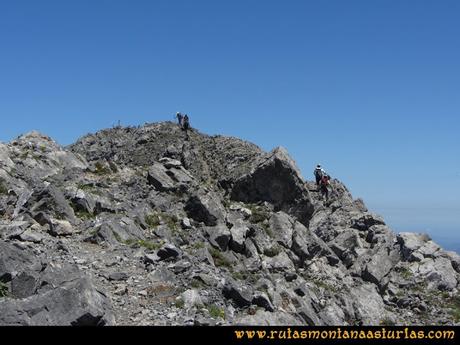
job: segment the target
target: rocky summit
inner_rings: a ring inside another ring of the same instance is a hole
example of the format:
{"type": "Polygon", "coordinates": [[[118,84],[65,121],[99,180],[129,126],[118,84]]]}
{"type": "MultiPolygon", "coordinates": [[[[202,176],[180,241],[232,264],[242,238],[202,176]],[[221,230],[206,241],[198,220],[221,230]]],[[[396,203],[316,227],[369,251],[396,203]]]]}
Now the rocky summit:
{"type": "Polygon", "coordinates": [[[323,200],[315,184],[304,180],[294,161],[282,147],[266,153],[255,145],[232,137],[204,135],[194,129],[185,133],[175,123],[166,122],[134,127],[116,127],[85,136],[69,147],[62,147],[45,135],[32,131],[0,147],[0,325],[453,325],[460,321],[460,297],[458,293],[460,258],[456,253],[444,251],[425,234],[394,233],[380,216],[370,213],[361,199],[355,200],[339,179],[332,180],[332,194],[328,201],[323,200]]]}

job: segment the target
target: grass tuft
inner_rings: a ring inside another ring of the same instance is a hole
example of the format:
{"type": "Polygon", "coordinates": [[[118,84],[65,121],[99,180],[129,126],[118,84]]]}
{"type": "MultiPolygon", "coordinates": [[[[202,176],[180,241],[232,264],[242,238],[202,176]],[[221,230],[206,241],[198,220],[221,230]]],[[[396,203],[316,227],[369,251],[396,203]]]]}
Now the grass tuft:
{"type": "Polygon", "coordinates": [[[225,312],[223,308],[220,308],[214,304],[207,307],[207,308],[211,317],[216,319],[219,318],[225,319],[225,312]]]}
{"type": "Polygon", "coordinates": [[[0,298],[5,297],[7,297],[9,295],[9,291],[8,286],[4,283],[0,281],[0,298]]]}

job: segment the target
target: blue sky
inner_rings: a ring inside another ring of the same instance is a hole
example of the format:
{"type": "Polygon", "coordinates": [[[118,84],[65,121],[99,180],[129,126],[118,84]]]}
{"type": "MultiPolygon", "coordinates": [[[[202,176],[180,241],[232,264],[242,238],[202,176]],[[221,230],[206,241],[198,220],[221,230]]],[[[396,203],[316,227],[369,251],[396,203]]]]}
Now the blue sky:
{"type": "Polygon", "coordinates": [[[371,208],[382,214],[398,230],[422,231],[447,221],[445,213],[451,210],[445,230],[460,238],[460,212],[460,2],[455,0],[294,1],[243,0],[221,1],[136,0],[12,1],[0,0],[0,140],[7,141],[34,128],[44,132],[63,144],[70,144],[80,136],[115,124],[134,125],[172,119],[176,111],[188,112],[193,126],[206,133],[231,135],[252,141],[267,150],[279,145],[287,147],[307,179],[316,163],[321,162],[332,175],[345,182],[355,197],[362,197],[371,208]],[[407,210],[408,217],[401,216],[401,210],[407,210]]]}

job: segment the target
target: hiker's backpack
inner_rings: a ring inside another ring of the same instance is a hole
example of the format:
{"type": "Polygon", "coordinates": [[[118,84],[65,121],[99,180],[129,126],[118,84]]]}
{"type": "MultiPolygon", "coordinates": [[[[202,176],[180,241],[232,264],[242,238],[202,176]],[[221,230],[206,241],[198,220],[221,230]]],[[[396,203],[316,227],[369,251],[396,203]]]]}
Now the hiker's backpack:
{"type": "Polygon", "coordinates": [[[322,178],[323,176],[324,170],[321,168],[316,168],[314,172],[315,176],[315,177],[322,178]]]}
{"type": "Polygon", "coordinates": [[[185,115],[183,119],[183,125],[184,129],[189,129],[190,127],[189,119],[188,115],[185,115]]]}

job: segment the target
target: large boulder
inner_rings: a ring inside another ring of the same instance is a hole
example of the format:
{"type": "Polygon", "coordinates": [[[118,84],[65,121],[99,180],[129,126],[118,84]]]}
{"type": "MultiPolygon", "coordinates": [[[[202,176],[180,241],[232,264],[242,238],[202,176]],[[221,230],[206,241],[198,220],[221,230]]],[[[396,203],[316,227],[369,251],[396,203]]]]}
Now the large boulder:
{"type": "Polygon", "coordinates": [[[355,311],[356,318],[360,320],[363,325],[379,325],[384,319],[388,319],[391,313],[387,311],[384,303],[374,284],[361,284],[361,285],[353,287],[350,292],[349,297],[354,301],[353,304],[355,311]]]}
{"type": "Polygon", "coordinates": [[[188,290],[187,290],[181,294],[181,297],[184,303],[184,307],[186,310],[191,308],[194,307],[199,307],[203,306],[202,298],[201,297],[198,291],[194,289],[190,289],[188,290]]]}
{"type": "Polygon", "coordinates": [[[292,261],[286,253],[285,251],[281,251],[281,252],[276,255],[277,256],[270,257],[266,257],[262,262],[262,266],[266,269],[271,272],[288,272],[294,270],[294,265],[292,261]]]}
{"type": "Polygon", "coordinates": [[[436,288],[442,290],[452,290],[457,287],[458,284],[456,271],[454,269],[449,259],[441,257],[434,259],[428,258],[424,258],[421,262],[413,263],[412,266],[415,266],[416,272],[417,275],[423,277],[428,283],[428,287],[436,288]]]}
{"type": "Polygon", "coordinates": [[[74,187],[70,187],[72,188],[67,188],[65,192],[66,196],[72,203],[74,210],[80,212],[88,214],[93,214],[96,206],[96,200],[91,194],[86,192],[80,188],[74,187]]]}
{"type": "Polygon", "coordinates": [[[233,183],[231,189],[231,199],[238,201],[242,201],[248,203],[254,203],[262,201],[266,201],[272,203],[276,208],[296,217],[304,224],[308,224],[313,212],[313,207],[309,193],[304,183],[298,168],[295,163],[284,148],[278,148],[274,150],[253,169],[248,173],[236,179],[233,183]]]}
{"type": "Polygon", "coordinates": [[[25,210],[24,206],[32,195],[33,191],[27,188],[21,188],[18,194],[18,198],[14,209],[13,215],[13,219],[16,219],[19,215],[19,214],[25,210]]]}
{"type": "Polygon", "coordinates": [[[212,227],[207,227],[205,228],[205,232],[208,237],[210,242],[213,246],[218,248],[223,251],[226,251],[229,245],[232,235],[230,231],[227,227],[226,225],[220,224],[219,225],[212,227]]]}
{"type": "Polygon", "coordinates": [[[14,168],[15,165],[13,161],[11,160],[10,155],[10,151],[7,145],[0,143],[0,162],[2,162],[2,167],[10,169],[14,168]]]}
{"type": "Polygon", "coordinates": [[[355,217],[351,219],[351,227],[356,229],[359,230],[364,231],[368,230],[371,226],[378,225],[385,225],[385,223],[383,219],[379,216],[370,213],[366,213],[366,214],[355,217]]]}
{"type": "Polygon", "coordinates": [[[153,186],[156,190],[161,191],[170,191],[175,189],[175,184],[174,182],[167,173],[165,166],[159,163],[155,163],[149,168],[147,177],[149,184],[153,186]]]}
{"type": "Polygon", "coordinates": [[[324,241],[308,229],[302,224],[298,222],[295,222],[293,231],[292,250],[301,260],[303,262],[319,256],[335,256],[335,255],[324,241]]]}
{"type": "Polygon", "coordinates": [[[429,241],[431,240],[427,234],[423,234],[411,233],[403,232],[398,235],[397,240],[401,247],[401,251],[403,256],[405,260],[412,261],[420,261],[424,256],[416,252],[422,247],[429,241]]]}
{"type": "Polygon", "coordinates": [[[0,241],[0,281],[10,281],[16,276],[25,271],[38,272],[42,269],[42,264],[40,260],[37,260],[36,256],[32,250],[22,248],[14,244],[2,241],[0,241]]]}
{"type": "Polygon", "coordinates": [[[362,271],[362,278],[366,281],[371,282],[381,287],[381,282],[384,277],[393,269],[400,259],[400,255],[398,251],[393,248],[390,248],[385,246],[381,246],[370,255],[370,259],[362,271]]]}
{"type": "Polygon", "coordinates": [[[284,212],[278,212],[273,214],[269,221],[269,224],[272,231],[276,240],[282,245],[286,248],[290,248],[292,246],[293,226],[293,219],[284,212]]]}
{"type": "Polygon", "coordinates": [[[363,246],[362,240],[354,229],[345,229],[336,236],[333,240],[328,243],[330,247],[334,252],[342,261],[345,266],[348,267],[352,265],[357,257],[360,250],[363,246]]]}
{"type": "Polygon", "coordinates": [[[39,273],[32,271],[24,271],[12,279],[11,286],[11,293],[13,297],[18,298],[26,298],[33,295],[37,290],[39,286],[39,273]]]}
{"type": "Polygon", "coordinates": [[[56,219],[65,220],[75,223],[76,220],[74,211],[66,199],[62,191],[53,185],[50,185],[34,192],[23,207],[27,209],[34,215],[42,213],[56,219]]]}
{"type": "Polygon", "coordinates": [[[87,168],[87,164],[84,158],[66,150],[61,147],[49,137],[36,131],[32,131],[19,137],[10,143],[10,157],[16,164],[20,164],[21,168],[21,174],[25,173],[36,182],[55,177],[65,173],[65,171],[74,170],[80,172],[87,168]]]}
{"type": "Polygon", "coordinates": [[[274,308],[269,298],[265,293],[257,292],[254,295],[252,303],[253,304],[263,308],[268,311],[273,312],[274,312],[274,308]]]}
{"type": "Polygon", "coordinates": [[[107,216],[100,219],[97,223],[93,225],[90,236],[86,238],[86,241],[99,244],[104,243],[111,245],[117,245],[121,243],[126,243],[133,240],[141,240],[145,239],[143,232],[133,219],[126,217],[111,217],[107,216]]]}
{"type": "Polygon", "coordinates": [[[184,189],[194,181],[193,177],[182,165],[180,161],[174,160],[167,160],[167,158],[163,158],[161,161],[167,170],[166,173],[177,185],[179,189],[184,189]]]}
{"type": "Polygon", "coordinates": [[[171,244],[166,244],[160,248],[157,252],[157,256],[162,260],[174,259],[179,257],[181,255],[181,251],[173,245],[171,244]]]}
{"type": "Polygon", "coordinates": [[[50,224],[50,229],[49,231],[51,235],[56,236],[68,236],[72,235],[75,231],[71,224],[68,221],[64,220],[53,219],[50,224]]]}
{"type": "Polygon", "coordinates": [[[11,281],[10,295],[0,300],[0,325],[4,326],[19,325],[106,325],[114,323],[114,318],[112,313],[110,301],[107,296],[97,290],[92,283],[75,265],[61,265],[50,262],[44,262],[31,250],[22,248],[10,243],[0,241],[0,281],[5,282],[11,281]]]}
{"type": "Polygon", "coordinates": [[[226,298],[231,300],[239,307],[245,307],[251,305],[254,297],[253,292],[251,288],[243,285],[232,279],[228,279],[225,284],[223,288],[223,294],[226,298]]]}
{"type": "Polygon", "coordinates": [[[445,257],[446,257],[450,260],[452,265],[454,269],[457,273],[460,273],[460,255],[454,252],[448,252],[445,252],[445,257]]]}
{"type": "Polygon", "coordinates": [[[115,321],[112,313],[109,299],[95,288],[87,277],[67,282],[56,288],[43,293],[44,294],[35,295],[22,300],[15,300],[8,298],[0,300],[0,325],[5,326],[25,325],[30,326],[44,326],[48,325],[59,326],[92,326],[113,325],[115,321]]]}
{"type": "Polygon", "coordinates": [[[219,200],[217,196],[212,193],[201,194],[201,193],[190,197],[185,206],[185,210],[187,213],[188,217],[194,219],[195,221],[202,222],[208,226],[214,226],[220,223],[225,223],[225,217],[226,219],[225,211],[219,200]]]}
{"type": "Polygon", "coordinates": [[[46,267],[40,274],[39,281],[40,279],[39,288],[36,293],[43,293],[55,289],[64,284],[71,281],[77,280],[82,277],[82,273],[77,266],[69,264],[59,264],[49,263],[46,267]]]}
{"type": "Polygon", "coordinates": [[[245,250],[245,243],[247,236],[250,231],[248,227],[243,221],[239,220],[235,222],[235,223],[230,229],[231,236],[230,247],[232,250],[238,253],[243,253],[245,250]]]}
{"type": "Polygon", "coordinates": [[[12,239],[17,238],[23,233],[25,232],[27,228],[31,225],[29,221],[0,221],[0,237],[12,239]]]}

